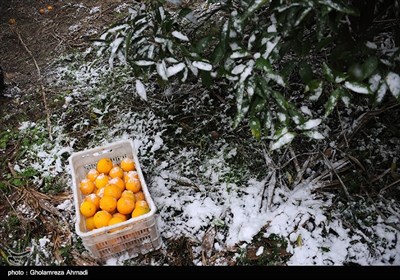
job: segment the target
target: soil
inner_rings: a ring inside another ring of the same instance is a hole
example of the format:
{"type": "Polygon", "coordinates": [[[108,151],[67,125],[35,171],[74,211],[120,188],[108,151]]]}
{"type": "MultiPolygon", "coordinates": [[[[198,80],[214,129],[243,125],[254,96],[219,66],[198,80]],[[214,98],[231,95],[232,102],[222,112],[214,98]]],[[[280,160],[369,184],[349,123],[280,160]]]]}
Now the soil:
{"type": "Polygon", "coordinates": [[[43,108],[44,101],[48,102],[52,100],[51,79],[46,78],[46,71],[53,60],[68,52],[79,51],[89,46],[91,40],[95,38],[118,16],[113,10],[121,4],[121,0],[108,0],[99,2],[86,0],[69,2],[63,1],[6,0],[0,2],[0,65],[3,69],[5,79],[5,83],[8,87],[0,97],[0,114],[1,118],[0,128],[5,130],[4,115],[12,113],[13,117],[6,118],[13,123],[21,119],[30,120],[35,120],[43,117],[46,112],[43,108]],[[100,13],[91,11],[95,7],[100,7],[100,13]],[[45,92],[45,100],[41,91],[42,85],[45,92]],[[39,12],[44,9],[44,14],[39,12]],[[51,6],[51,10],[46,9],[51,6]]]}

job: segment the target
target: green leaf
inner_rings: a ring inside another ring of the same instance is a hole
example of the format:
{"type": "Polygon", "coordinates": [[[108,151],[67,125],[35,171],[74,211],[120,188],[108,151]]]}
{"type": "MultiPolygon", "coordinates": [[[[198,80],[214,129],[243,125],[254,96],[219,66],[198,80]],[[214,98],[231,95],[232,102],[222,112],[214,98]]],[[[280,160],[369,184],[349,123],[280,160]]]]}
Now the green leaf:
{"type": "MultiPolygon", "coordinates": [[[[251,103],[250,116],[253,117],[258,113],[262,112],[264,110],[266,102],[266,99],[261,97],[258,95],[257,94],[251,103]]],[[[257,88],[256,89],[257,91],[257,88]]]]}
{"type": "Polygon", "coordinates": [[[341,87],[338,88],[332,92],[326,104],[325,105],[325,118],[331,114],[337,104],[338,101],[341,95],[344,94],[345,90],[341,87]]]}
{"type": "Polygon", "coordinates": [[[26,168],[22,173],[22,176],[27,177],[25,178],[29,178],[39,174],[39,172],[33,168],[31,167],[26,168]]]}
{"type": "Polygon", "coordinates": [[[311,94],[308,98],[312,101],[317,101],[321,95],[323,91],[323,81],[319,80],[312,80],[306,85],[305,92],[311,92],[311,94]]]}
{"type": "Polygon", "coordinates": [[[134,32],[129,32],[126,37],[125,40],[125,57],[127,58],[129,57],[128,54],[129,51],[131,46],[131,41],[133,33],[134,32]]]}
{"type": "Polygon", "coordinates": [[[296,54],[297,55],[301,57],[303,53],[303,50],[301,41],[297,40],[293,40],[292,42],[291,40],[291,46],[293,50],[296,54]]]}
{"type": "Polygon", "coordinates": [[[266,77],[274,81],[278,84],[284,87],[286,86],[286,84],[283,77],[275,72],[272,67],[269,61],[266,59],[262,57],[261,57],[257,59],[255,64],[256,68],[267,73],[266,77]]]}
{"type": "Polygon", "coordinates": [[[193,11],[192,9],[188,8],[182,8],[179,13],[180,18],[181,17],[184,17],[193,11]]]}
{"type": "Polygon", "coordinates": [[[261,138],[261,124],[259,118],[255,117],[252,117],[249,121],[249,123],[252,135],[258,140],[261,138]]]}
{"type": "Polygon", "coordinates": [[[211,41],[212,37],[213,36],[207,36],[201,39],[196,43],[195,44],[195,50],[199,53],[201,54],[208,46],[209,48],[209,42],[211,41]]]}
{"type": "Polygon", "coordinates": [[[21,186],[25,183],[19,178],[14,178],[13,180],[12,178],[11,184],[17,187],[21,186]]]}
{"type": "Polygon", "coordinates": [[[292,61],[289,61],[285,64],[280,72],[280,73],[284,78],[287,82],[294,69],[296,64],[295,65],[295,61],[291,60],[292,61]]]}
{"type": "Polygon", "coordinates": [[[301,12],[301,13],[297,18],[296,22],[295,22],[294,26],[298,26],[304,19],[309,13],[309,12],[313,10],[311,9],[313,8],[309,7],[305,9],[301,12]]]}
{"type": "Polygon", "coordinates": [[[275,99],[277,103],[282,109],[286,111],[289,107],[288,103],[286,99],[283,95],[276,91],[273,91],[272,94],[273,98],[275,99]]]}
{"type": "Polygon", "coordinates": [[[270,88],[267,81],[262,77],[258,76],[255,77],[257,87],[256,85],[255,91],[257,95],[266,100],[267,99],[269,98],[270,94],[270,88]]]}
{"type": "Polygon", "coordinates": [[[299,65],[299,74],[303,82],[307,84],[308,83],[313,79],[313,72],[311,66],[304,61],[302,61],[299,65]]]}
{"type": "Polygon", "coordinates": [[[361,79],[365,79],[371,76],[377,68],[378,66],[378,59],[374,56],[372,56],[368,58],[367,59],[363,64],[361,67],[362,69],[363,78],[361,79]]]}
{"type": "Polygon", "coordinates": [[[210,71],[206,71],[198,70],[200,71],[200,75],[202,82],[202,84],[208,88],[210,87],[212,83],[212,79],[210,71]]]}
{"type": "Polygon", "coordinates": [[[215,48],[213,53],[211,57],[211,59],[214,65],[218,65],[224,57],[226,52],[228,48],[228,39],[230,31],[231,21],[227,20],[224,24],[221,30],[220,36],[220,40],[216,47],[215,48]]]}
{"type": "Polygon", "coordinates": [[[347,79],[347,75],[334,69],[330,67],[324,62],[322,66],[323,74],[326,80],[327,80],[330,82],[336,83],[340,83],[347,79]]]}
{"type": "Polygon", "coordinates": [[[364,77],[363,72],[361,65],[358,62],[353,64],[349,67],[348,71],[350,78],[354,80],[359,81],[363,80],[364,77]]]}
{"type": "Polygon", "coordinates": [[[318,2],[323,5],[327,6],[337,11],[347,14],[357,16],[359,16],[359,12],[357,10],[340,3],[338,1],[326,0],[319,0],[318,2]]]}
{"type": "Polygon", "coordinates": [[[274,150],[279,149],[284,146],[288,144],[295,138],[296,134],[292,132],[287,132],[277,139],[271,146],[271,150],[274,150]]]}
{"type": "Polygon", "coordinates": [[[331,36],[326,37],[322,36],[318,41],[319,41],[317,45],[317,49],[319,50],[323,49],[329,45],[333,42],[333,37],[331,36]]]}
{"type": "Polygon", "coordinates": [[[220,42],[215,48],[211,58],[213,62],[214,65],[218,65],[222,60],[224,57],[226,51],[222,42],[220,42]]]}
{"type": "Polygon", "coordinates": [[[160,23],[162,24],[162,22],[166,19],[164,18],[165,16],[165,11],[161,6],[154,9],[155,15],[156,20],[160,23]],[[164,17],[163,15],[164,14],[164,17]]]}
{"type": "Polygon", "coordinates": [[[272,129],[273,125],[272,118],[271,114],[269,110],[268,109],[265,113],[264,111],[262,122],[265,135],[266,133],[267,135],[268,131],[272,129]]]}
{"type": "Polygon", "coordinates": [[[333,71],[324,61],[322,68],[324,77],[330,82],[334,82],[335,81],[335,77],[333,73],[333,71]]]}
{"type": "Polygon", "coordinates": [[[273,71],[273,69],[269,61],[263,57],[259,57],[256,61],[255,63],[255,67],[260,70],[264,71],[268,73],[272,73],[273,71]]]}
{"type": "Polygon", "coordinates": [[[290,103],[289,102],[289,107],[288,112],[294,123],[297,125],[301,123],[304,123],[304,119],[303,115],[299,112],[295,106],[290,103]]]}

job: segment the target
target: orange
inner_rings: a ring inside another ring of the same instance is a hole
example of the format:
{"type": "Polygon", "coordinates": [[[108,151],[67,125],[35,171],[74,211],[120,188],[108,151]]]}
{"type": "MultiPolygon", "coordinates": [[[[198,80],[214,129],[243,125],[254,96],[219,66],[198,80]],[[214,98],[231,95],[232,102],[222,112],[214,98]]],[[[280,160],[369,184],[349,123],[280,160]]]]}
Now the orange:
{"type": "Polygon", "coordinates": [[[14,18],[10,18],[8,22],[11,26],[12,25],[16,24],[16,19],[14,18]]]}
{"type": "Polygon", "coordinates": [[[141,185],[139,180],[135,178],[131,179],[129,179],[127,180],[125,185],[126,189],[131,191],[135,193],[141,190],[141,185]]]}
{"type": "Polygon", "coordinates": [[[113,164],[111,160],[112,159],[106,158],[102,158],[97,162],[97,166],[96,168],[99,173],[101,173],[108,174],[111,169],[113,168],[113,164]]]}
{"type": "Polygon", "coordinates": [[[127,216],[118,212],[116,213],[115,214],[114,212],[113,217],[118,217],[124,220],[125,222],[127,220],[127,216]]]}
{"type": "Polygon", "coordinates": [[[114,212],[117,206],[117,199],[113,197],[109,196],[103,196],[100,200],[100,207],[101,209],[110,213],[114,212]]]}
{"type": "Polygon", "coordinates": [[[44,14],[45,13],[45,9],[44,8],[41,8],[40,10],[39,8],[39,12],[40,14],[44,14]]]}
{"type": "Polygon", "coordinates": [[[126,218],[125,221],[122,217],[116,216],[114,217],[112,217],[109,222],[108,225],[109,226],[119,223],[126,221],[126,218]]]}
{"type": "Polygon", "coordinates": [[[96,207],[93,202],[87,201],[83,201],[80,206],[80,211],[83,216],[87,218],[93,216],[96,212],[96,207]]]}
{"type": "Polygon", "coordinates": [[[86,177],[88,179],[92,181],[93,182],[95,182],[96,177],[100,174],[96,169],[90,169],[87,174],[86,177]]]}
{"type": "Polygon", "coordinates": [[[122,192],[121,197],[121,198],[123,197],[127,197],[136,201],[135,196],[135,195],[132,191],[128,190],[126,190],[122,192]]]}
{"type": "Polygon", "coordinates": [[[131,198],[127,197],[123,197],[119,199],[117,203],[117,209],[119,213],[124,214],[130,214],[133,210],[135,207],[135,200],[131,198]]]}
{"type": "Polygon", "coordinates": [[[134,194],[135,198],[135,201],[144,200],[145,200],[145,197],[143,192],[141,191],[139,191],[134,194]]]}
{"type": "Polygon", "coordinates": [[[100,174],[96,177],[95,182],[94,181],[96,187],[99,189],[106,186],[108,184],[109,178],[106,174],[102,173],[100,174]]]}
{"type": "Polygon", "coordinates": [[[122,193],[125,189],[125,184],[123,180],[121,178],[117,177],[115,178],[113,178],[107,183],[115,185],[121,190],[122,193]]]}
{"type": "Polygon", "coordinates": [[[122,179],[124,176],[124,172],[122,168],[118,166],[114,166],[109,172],[109,176],[112,178],[114,178],[118,177],[122,179]]]}
{"type": "Polygon", "coordinates": [[[102,187],[104,188],[97,189],[96,194],[98,197],[102,198],[104,195],[104,189],[106,188],[102,187]]]}
{"type": "Polygon", "coordinates": [[[126,172],[135,170],[135,165],[134,161],[130,158],[127,157],[123,159],[120,164],[121,168],[125,171],[126,171],[126,172]]]}
{"type": "Polygon", "coordinates": [[[102,198],[97,195],[93,193],[88,195],[84,198],[84,201],[89,201],[93,203],[96,207],[96,209],[97,211],[100,207],[100,199],[102,198]]]}
{"type": "Polygon", "coordinates": [[[53,6],[49,5],[48,4],[47,9],[48,11],[52,11],[53,10],[53,6]]]}
{"type": "Polygon", "coordinates": [[[102,210],[100,211],[98,211],[94,216],[94,223],[97,229],[98,228],[99,228],[107,226],[112,217],[112,215],[106,211],[102,210]]]}
{"type": "Polygon", "coordinates": [[[115,198],[118,199],[122,196],[121,195],[122,192],[118,186],[111,184],[107,184],[104,189],[104,196],[110,196],[115,198]]]}
{"type": "Polygon", "coordinates": [[[133,218],[143,215],[149,212],[150,210],[148,208],[140,207],[135,207],[135,208],[132,213],[131,216],[133,218]]]}
{"type": "Polygon", "coordinates": [[[150,209],[148,204],[147,202],[143,200],[138,200],[140,201],[136,201],[135,205],[135,209],[136,208],[140,207],[150,209]]]}
{"type": "Polygon", "coordinates": [[[93,217],[86,218],[85,225],[86,223],[86,229],[89,231],[95,229],[96,227],[94,223],[94,217],[92,216],[93,217]]]}
{"type": "Polygon", "coordinates": [[[95,189],[95,184],[91,181],[90,180],[85,178],[85,179],[82,180],[79,185],[79,188],[82,193],[86,195],[92,193],[95,189]]]}
{"type": "Polygon", "coordinates": [[[125,172],[124,175],[124,182],[128,181],[130,179],[139,179],[138,173],[135,171],[128,171],[130,172],[125,172]]]}

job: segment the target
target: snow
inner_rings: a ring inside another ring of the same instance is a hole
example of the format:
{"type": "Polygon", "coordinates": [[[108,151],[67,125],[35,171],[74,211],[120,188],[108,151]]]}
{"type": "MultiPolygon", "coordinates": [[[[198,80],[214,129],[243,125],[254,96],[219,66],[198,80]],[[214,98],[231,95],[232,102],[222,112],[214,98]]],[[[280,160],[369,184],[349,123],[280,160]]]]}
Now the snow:
{"type": "Polygon", "coordinates": [[[138,61],[134,61],[133,63],[139,66],[148,66],[156,64],[153,62],[155,61],[145,60],[136,60],[138,61]]]}
{"type": "Polygon", "coordinates": [[[321,119],[312,119],[305,122],[305,123],[297,127],[300,129],[303,130],[309,130],[318,126],[322,121],[321,119]]]}
{"type": "Polygon", "coordinates": [[[164,61],[160,62],[162,63],[157,63],[156,68],[157,72],[162,79],[164,80],[168,80],[166,66],[164,61]]]}
{"type": "Polygon", "coordinates": [[[68,199],[64,201],[56,207],[57,209],[67,211],[71,211],[72,209],[73,204],[71,200],[68,199]]]}
{"type": "Polygon", "coordinates": [[[33,122],[29,121],[26,121],[22,122],[18,128],[21,131],[26,130],[30,128],[33,128],[36,124],[33,122]]]}
{"type": "Polygon", "coordinates": [[[272,24],[269,26],[268,25],[267,31],[268,33],[272,33],[277,32],[277,30],[276,25],[272,24]]]}
{"type": "Polygon", "coordinates": [[[154,138],[154,143],[151,149],[151,152],[154,152],[160,149],[163,145],[163,141],[161,137],[160,136],[161,133],[157,133],[154,138]]]}
{"type": "Polygon", "coordinates": [[[247,78],[249,76],[250,76],[253,71],[253,69],[254,61],[252,60],[248,62],[248,65],[241,74],[240,77],[239,83],[243,83],[247,78]]]}
{"type": "Polygon", "coordinates": [[[212,69],[212,65],[208,63],[201,61],[194,61],[193,63],[192,61],[192,65],[197,68],[201,70],[207,71],[211,71],[212,69]]]}
{"type": "MultiPolygon", "coordinates": [[[[321,81],[318,86],[313,93],[309,98],[309,100],[313,101],[317,101],[321,95],[323,91],[323,82],[321,81]]],[[[308,85],[307,85],[305,89],[306,92],[311,90],[310,89],[308,85]]]]}
{"type": "Polygon", "coordinates": [[[237,75],[243,72],[246,66],[243,64],[238,64],[240,65],[236,65],[231,72],[233,75],[237,75]]]}
{"type": "Polygon", "coordinates": [[[138,94],[143,100],[147,101],[146,89],[144,85],[140,80],[136,80],[136,90],[138,94]]]}
{"type": "Polygon", "coordinates": [[[292,133],[288,132],[279,138],[276,142],[271,145],[271,150],[275,150],[280,148],[285,145],[289,143],[294,139],[295,135],[292,133]]]}
{"type": "Polygon", "coordinates": [[[93,14],[101,12],[100,11],[100,6],[96,6],[92,8],[91,8],[89,12],[89,14],[93,14]]]}
{"type": "Polygon", "coordinates": [[[37,241],[39,241],[39,245],[41,248],[45,247],[46,244],[50,242],[50,239],[49,238],[45,236],[45,237],[42,238],[37,241]]]}
{"type": "Polygon", "coordinates": [[[320,140],[325,138],[320,132],[316,131],[307,131],[302,134],[304,134],[308,137],[309,137],[313,139],[320,140]]]}
{"type": "Polygon", "coordinates": [[[370,88],[372,92],[376,92],[378,89],[380,82],[382,78],[381,75],[377,74],[373,74],[375,75],[371,76],[369,80],[370,88]]]}
{"type": "Polygon", "coordinates": [[[280,40],[280,38],[278,37],[273,40],[275,41],[267,41],[264,37],[262,40],[262,44],[266,44],[266,50],[263,55],[264,58],[267,59],[275,48],[278,43],[280,40]]]}
{"type": "Polygon", "coordinates": [[[391,72],[386,76],[386,82],[390,90],[394,97],[399,98],[400,96],[400,77],[398,74],[391,72]]]}
{"type": "Polygon", "coordinates": [[[376,50],[378,48],[376,44],[373,42],[367,41],[366,43],[366,47],[372,49],[376,50]]]}
{"type": "Polygon", "coordinates": [[[312,116],[311,110],[306,106],[301,106],[300,111],[309,116],[312,116]]]}
{"type": "Polygon", "coordinates": [[[256,256],[258,256],[262,255],[264,251],[264,247],[262,246],[260,246],[256,252],[256,256]]]}
{"type": "Polygon", "coordinates": [[[376,100],[379,104],[383,99],[386,93],[388,88],[386,83],[381,83],[381,84],[377,92],[376,99],[376,100]]]}
{"type": "Polygon", "coordinates": [[[357,93],[364,94],[369,94],[369,91],[367,87],[362,85],[360,85],[356,83],[346,81],[344,84],[344,86],[348,89],[353,91],[357,93]]]}
{"type": "Polygon", "coordinates": [[[167,73],[167,77],[170,77],[175,75],[181,71],[185,68],[185,64],[183,63],[180,63],[176,64],[167,68],[166,75],[167,73]]]}
{"type": "Polygon", "coordinates": [[[236,59],[245,57],[249,55],[249,53],[241,51],[235,51],[237,52],[233,52],[230,57],[232,59],[236,59]]]}
{"type": "Polygon", "coordinates": [[[178,38],[180,40],[185,41],[189,41],[189,38],[185,35],[178,31],[173,31],[171,34],[176,38],[178,38]]]}

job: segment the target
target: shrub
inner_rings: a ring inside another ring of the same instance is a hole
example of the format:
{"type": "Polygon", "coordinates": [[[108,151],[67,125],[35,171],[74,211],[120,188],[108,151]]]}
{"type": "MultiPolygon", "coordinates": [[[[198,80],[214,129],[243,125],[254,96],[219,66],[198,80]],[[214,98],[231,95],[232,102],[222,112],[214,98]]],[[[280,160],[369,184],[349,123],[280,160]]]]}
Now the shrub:
{"type": "Polygon", "coordinates": [[[111,68],[115,59],[131,66],[137,79],[135,87],[142,98],[146,98],[145,83],[150,79],[156,79],[161,85],[172,82],[187,83],[195,82],[199,76],[204,86],[222,87],[228,93],[234,93],[236,102],[236,115],[234,128],[247,118],[253,136],[259,139],[263,136],[271,141],[271,149],[277,149],[290,142],[296,135],[319,139],[324,137],[317,129],[319,124],[330,115],[339,102],[347,105],[365,98],[374,106],[393,97],[399,99],[400,93],[400,58],[399,43],[400,29],[398,0],[373,1],[331,0],[227,0],[223,1],[208,1],[195,11],[186,7],[167,11],[164,7],[164,1],[147,1],[147,4],[134,5],[130,8],[128,16],[121,22],[116,24],[100,37],[101,52],[108,51],[111,68]]]}

